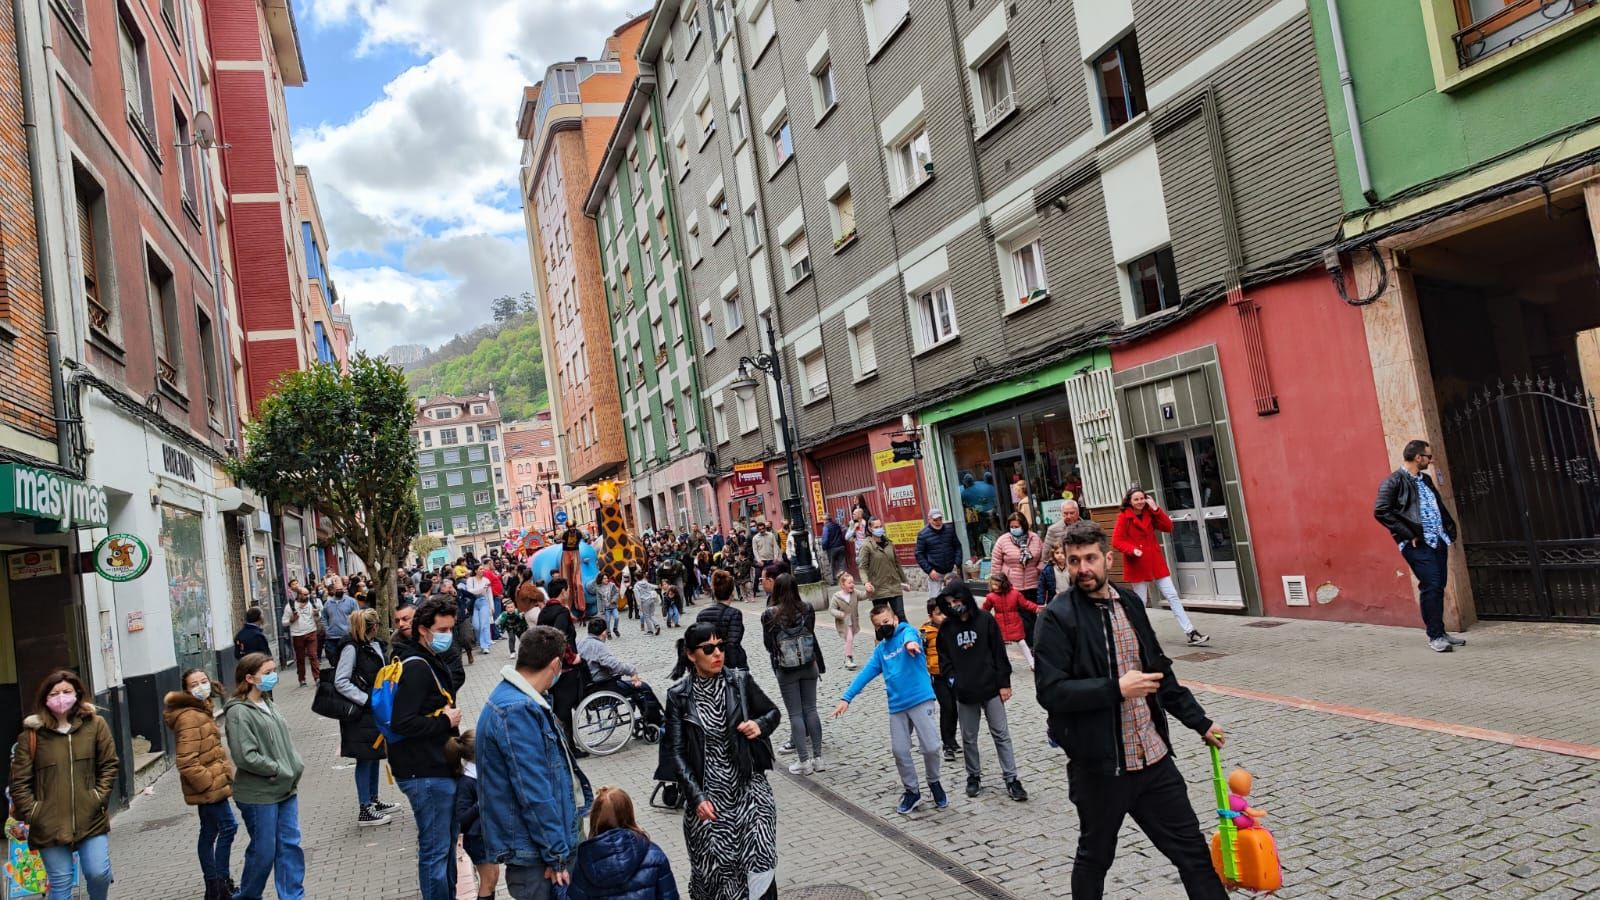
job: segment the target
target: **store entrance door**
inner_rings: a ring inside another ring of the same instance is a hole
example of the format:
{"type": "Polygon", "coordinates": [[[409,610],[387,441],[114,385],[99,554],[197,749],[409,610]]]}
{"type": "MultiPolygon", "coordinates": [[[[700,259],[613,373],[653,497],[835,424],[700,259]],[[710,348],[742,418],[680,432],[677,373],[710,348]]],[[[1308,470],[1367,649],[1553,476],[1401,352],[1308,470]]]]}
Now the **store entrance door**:
{"type": "Polygon", "coordinates": [[[1244,601],[1236,560],[1231,519],[1224,493],[1215,439],[1209,432],[1155,442],[1153,450],[1154,469],[1158,480],[1157,499],[1173,521],[1173,533],[1167,537],[1167,554],[1173,577],[1183,602],[1243,609],[1244,601]]]}

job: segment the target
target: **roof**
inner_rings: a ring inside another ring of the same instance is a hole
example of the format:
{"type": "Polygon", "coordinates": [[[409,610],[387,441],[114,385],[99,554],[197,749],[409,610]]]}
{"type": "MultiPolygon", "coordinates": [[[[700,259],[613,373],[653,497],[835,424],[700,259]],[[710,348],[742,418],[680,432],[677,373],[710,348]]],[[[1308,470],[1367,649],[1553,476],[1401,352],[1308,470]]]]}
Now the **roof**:
{"type": "Polygon", "coordinates": [[[485,422],[500,423],[500,414],[494,395],[490,393],[464,395],[460,396],[442,395],[423,399],[418,401],[415,427],[438,427],[485,422]],[[460,411],[455,418],[443,420],[434,419],[426,416],[427,411],[445,407],[453,407],[460,411]],[[470,415],[471,404],[485,403],[485,413],[480,415],[470,415]]]}
{"type": "Polygon", "coordinates": [[[506,459],[533,457],[554,457],[557,451],[554,442],[554,431],[550,425],[546,424],[529,429],[503,432],[503,438],[506,459]],[[548,441],[550,446],[540,447],[540,441],[548,441]]]}

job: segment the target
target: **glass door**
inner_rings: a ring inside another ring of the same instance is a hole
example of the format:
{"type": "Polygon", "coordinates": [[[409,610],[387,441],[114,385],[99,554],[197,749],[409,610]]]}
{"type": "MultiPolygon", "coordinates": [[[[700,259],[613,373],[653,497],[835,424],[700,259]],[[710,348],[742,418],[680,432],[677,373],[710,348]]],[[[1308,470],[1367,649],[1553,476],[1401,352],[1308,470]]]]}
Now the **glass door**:
{"type": "Polygon", "coordinates": [[[1243,606],[1231,524],[1214,437],[1210,433],[1165,440],[1154,445],[1153,458],[1158,486],[1157,499],[1173,521],[1173,532],[1168,537],[1168,562],[1181,597],[1186,601],[1232,606],[1243,606]]]}

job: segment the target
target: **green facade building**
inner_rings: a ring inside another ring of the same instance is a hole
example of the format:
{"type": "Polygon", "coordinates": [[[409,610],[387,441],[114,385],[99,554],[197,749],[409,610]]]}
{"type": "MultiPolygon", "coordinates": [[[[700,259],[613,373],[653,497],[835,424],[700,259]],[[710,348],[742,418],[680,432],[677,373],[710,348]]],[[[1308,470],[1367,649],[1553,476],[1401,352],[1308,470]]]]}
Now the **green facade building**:
{"type": "Polygon", "coordinates": [[[418,495],[423,532],[443,539],[452,557],[470,551],[481,556],[501,542],[502,509],[507,507],[500,414],[492,391],[486,394],[429,398],[420,403],[413,432],[418,458],[418,495]]]}

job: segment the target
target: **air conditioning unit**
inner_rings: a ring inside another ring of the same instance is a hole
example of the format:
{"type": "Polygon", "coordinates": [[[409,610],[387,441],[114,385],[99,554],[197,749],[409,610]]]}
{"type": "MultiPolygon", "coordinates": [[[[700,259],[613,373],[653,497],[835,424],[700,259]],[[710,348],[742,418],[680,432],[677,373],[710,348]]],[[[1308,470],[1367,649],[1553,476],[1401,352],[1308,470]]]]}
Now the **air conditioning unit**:
{"type": "Polygon", "coordinates": [[[1286,606],[1299,606],[1303,607],[1309,605],[1309,596],[1306,577],[1301,575],[1298,576],[1283,576],[1282,580],[1285,602],[1286,606]]]}

